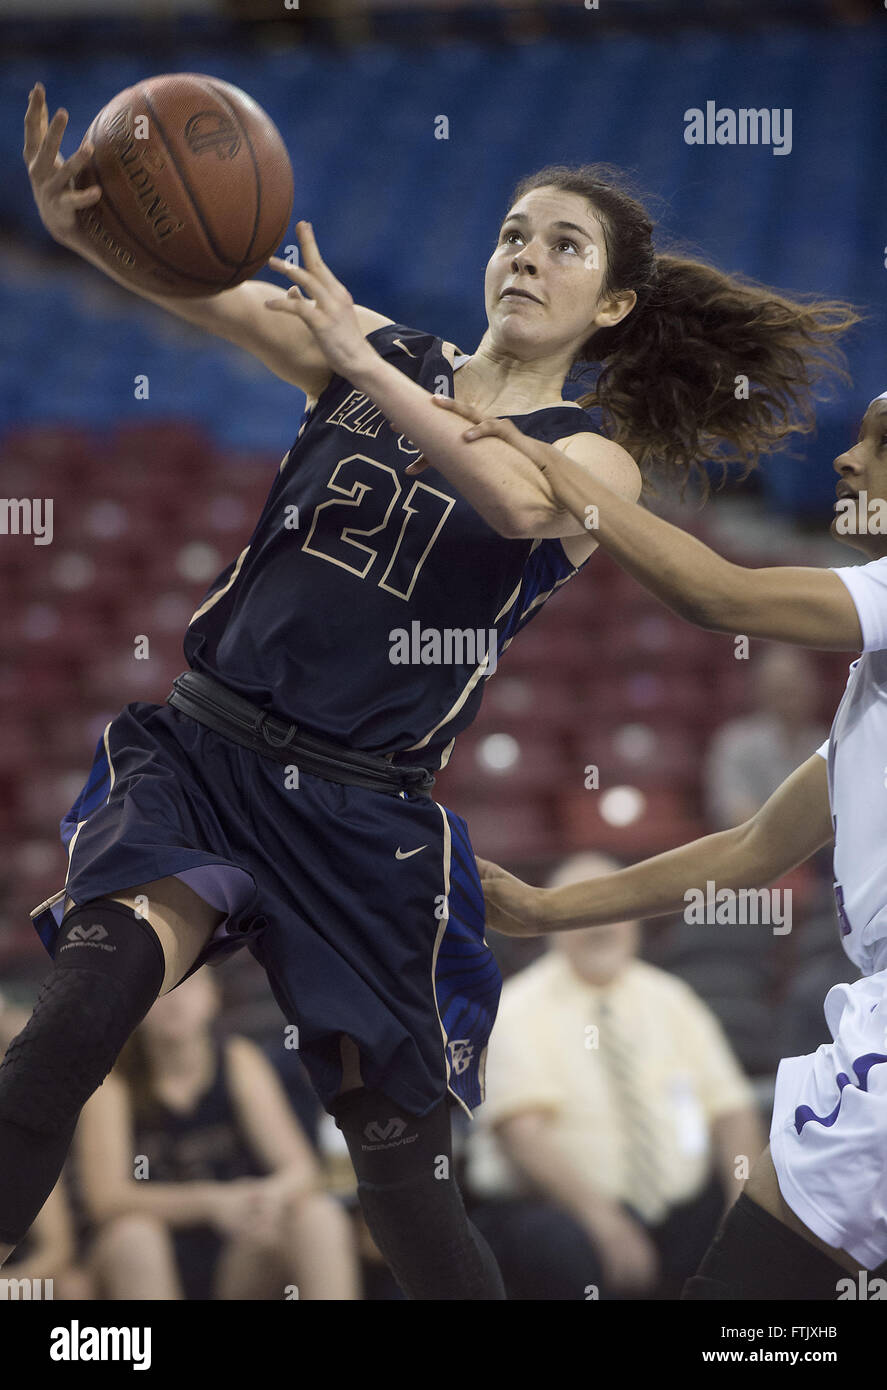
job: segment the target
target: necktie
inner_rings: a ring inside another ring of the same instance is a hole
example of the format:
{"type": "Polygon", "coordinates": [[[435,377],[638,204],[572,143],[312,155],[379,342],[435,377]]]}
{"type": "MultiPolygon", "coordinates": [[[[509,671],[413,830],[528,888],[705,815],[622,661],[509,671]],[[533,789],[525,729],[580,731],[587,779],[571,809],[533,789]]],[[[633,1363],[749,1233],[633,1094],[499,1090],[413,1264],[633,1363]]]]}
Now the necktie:
{"type": "Polygon", "coordinates": [[[658,1221],[666,1214],[667,1204],[664,1197],[661,1148],[657,1140],[656,1116],[642,1083],[639,1064],[638,1030],[636,1020],[627,1019],[615,1000],[604,994],[600,1001],[599,1056],[610,1072],[611,1085],[610,1090],[614,1111],[612,1118],[624,1138],[625,1167],[623,1188],[625,1201],[652,1224],[658,1221]]]}

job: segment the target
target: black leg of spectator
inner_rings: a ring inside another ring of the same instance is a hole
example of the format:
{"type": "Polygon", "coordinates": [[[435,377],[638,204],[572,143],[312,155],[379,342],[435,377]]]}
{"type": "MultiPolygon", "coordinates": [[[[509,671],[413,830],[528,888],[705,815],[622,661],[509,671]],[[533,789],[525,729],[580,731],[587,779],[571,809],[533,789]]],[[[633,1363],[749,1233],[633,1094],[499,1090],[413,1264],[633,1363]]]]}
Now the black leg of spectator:
{"type": "Polygon", "coordinates": [[[724,1194],[720,1183],[714,1180],[698,1196],[671,1211],[665,1221],[650,1230],[661,1259],[661,1281],[656,1295],[663,1299],[679,1299],[685,1281],[695,1273],[716,1232],[724,1213],[724,1194]]]}
{"type": "Polygon", "coordinates": [[[472,1207],[472,1220],[486,1238],[500,1266],[509,1299],[521,1301],[571,1301],[606,1296],[600,1261],[588,1236],[569,1214],[552,1204],[534,1199],[488,1200],[472,1207]]]}

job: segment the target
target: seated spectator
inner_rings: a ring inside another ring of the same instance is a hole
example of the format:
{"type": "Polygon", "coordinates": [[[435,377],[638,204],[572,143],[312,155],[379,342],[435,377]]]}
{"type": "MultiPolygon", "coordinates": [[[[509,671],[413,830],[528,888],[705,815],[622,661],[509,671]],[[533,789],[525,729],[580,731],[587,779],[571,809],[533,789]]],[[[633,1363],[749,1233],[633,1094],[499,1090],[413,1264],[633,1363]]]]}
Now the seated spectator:
{"type": "MultiPolygon", "coordinates": [[[[766,1142],[751,1090],[711,1012],[684,983],[637,958],[638,924],[626,923],[557,933],[540,959],[506,982],[487,1057],[485,1099],[470,1146],[469,1180],[476,1202],[470,1212],[500,1261],[509,1298],[525,1300],[642,1297],[677,1298],[684,1280],[696,1269],[723,1212],[738,1196],[749,1165],[766,1142]]],[[[614,867],[604,856],[578,855],[564,864],[551,886],[574,882],[614,867]]]]}
{"type": "Polygon", "coordinates": [[[344,1300],[358,1298],[356,1257],[350,1223],[340,1204],[324,1190],[322,1171],[289,1105],[275,1070],[257,1046],[242,1036],[219,1037],[217,986],[206,968],[158,1000],[126,1046],[114,1070],[84,1108],[78,1128],[78,1171],[87,1211],[98,1228],[90,1259],[104,1296],[114,1299],[285,1298],[344,1300]]]}
{"type": "Polygon", "coordinates": [[[707,815],[715,828],[732,828],[753,816],[783,781],[815,751],[828,735],[828,727],[816,718],[819,684],[817,667],[807,651],[780,645],[768,645],[757,657],[752,668],[753,706],[750,714],[728,721],[712,736],[704,766],[704,791],[707,815]]]}

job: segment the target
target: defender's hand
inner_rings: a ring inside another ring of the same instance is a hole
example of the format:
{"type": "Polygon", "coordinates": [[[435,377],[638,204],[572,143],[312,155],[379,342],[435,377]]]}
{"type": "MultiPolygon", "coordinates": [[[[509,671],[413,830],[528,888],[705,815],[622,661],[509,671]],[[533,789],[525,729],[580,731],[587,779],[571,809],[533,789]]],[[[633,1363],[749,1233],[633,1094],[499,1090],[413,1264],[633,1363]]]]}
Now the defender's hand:
{"type": "MultiPolygon", "coordinates": [[[[433,404],[465,419],[469,427],[462,433],[462,439],[467,442],[486,437],[497,437],[519,450],[535,464],[544,475],[550,466],[549,446],[524,434],[511,420],[485,416],[476,408],[447,396],[434,393],[431,398],[433,404]]],[[[421,473],[431,465],[421,456],[404,470],[410,475],[421,473]]]]}

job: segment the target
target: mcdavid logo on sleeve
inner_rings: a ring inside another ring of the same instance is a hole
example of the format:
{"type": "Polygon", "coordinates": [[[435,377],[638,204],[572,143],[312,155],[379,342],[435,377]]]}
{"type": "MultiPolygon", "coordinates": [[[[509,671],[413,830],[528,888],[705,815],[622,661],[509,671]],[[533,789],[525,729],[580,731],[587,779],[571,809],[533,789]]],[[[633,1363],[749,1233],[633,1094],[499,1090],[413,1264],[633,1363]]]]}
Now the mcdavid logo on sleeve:
{"type": "Polygon", "coordinates": [[[114,952],[118,948],[113,944],[104,944],[109,934],[106,928],[99,923],[84,925],[77,923],[68,930],[63,943],[59,949],[59,953],[75,948],[81,948],[97,949],[108,952],[114,952]]]}

